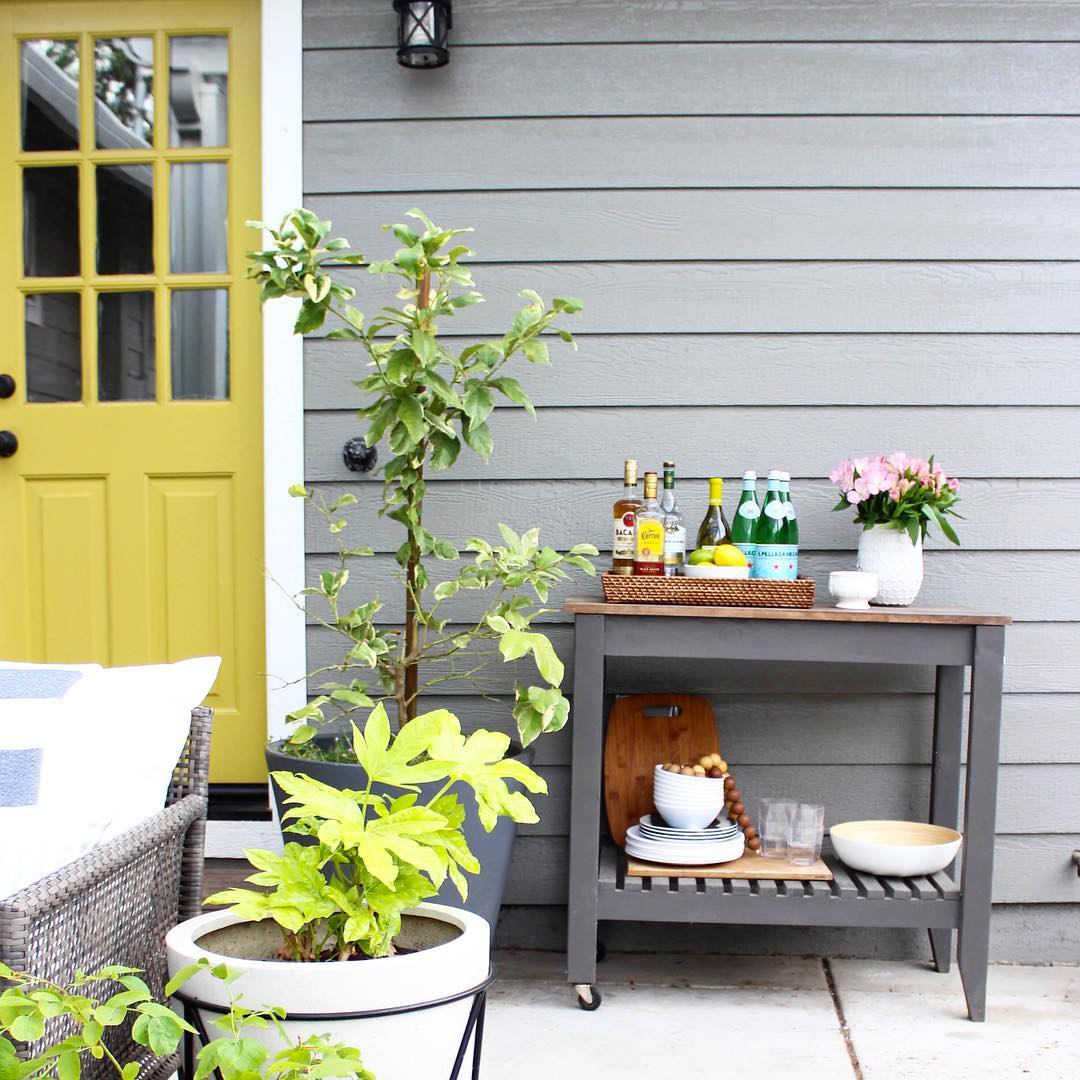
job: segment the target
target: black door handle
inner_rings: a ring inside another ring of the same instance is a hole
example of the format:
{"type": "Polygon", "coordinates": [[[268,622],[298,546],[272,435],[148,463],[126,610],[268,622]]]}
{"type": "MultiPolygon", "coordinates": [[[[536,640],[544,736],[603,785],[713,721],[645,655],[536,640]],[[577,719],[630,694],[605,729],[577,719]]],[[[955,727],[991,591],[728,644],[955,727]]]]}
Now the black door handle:
{"type": "Polygon", "coordinates": [[[0,432],[0,458],[5,458],[13,456],[16,452],[18,448],[18,441],[15,435],[10,431],[5,430],[0,432]]]}
{"type": "Polygon", "coordinates": [[[4,373],[0,375],[0,399],[6,399],[11,397],[15,393],[16,385],[14,378],[10,374],[4,373]]]}

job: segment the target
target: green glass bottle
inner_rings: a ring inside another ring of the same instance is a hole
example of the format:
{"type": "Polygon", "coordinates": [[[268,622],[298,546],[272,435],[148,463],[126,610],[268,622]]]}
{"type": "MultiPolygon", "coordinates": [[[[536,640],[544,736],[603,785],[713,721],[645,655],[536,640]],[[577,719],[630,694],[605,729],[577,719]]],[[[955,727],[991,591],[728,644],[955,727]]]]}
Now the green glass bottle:
{"type": "Polygon", "coordinates": [[[722,511],[723,479],[717,477],[709,478],[709,506],[697,533],[696,544],[697,548],[711,550],[718,546],[731,543],[730,529],[722,511]]]}
{"type": "Polygon", "coordinates": [[[731,540],[744,553],[753,575],[754,559],[754,531],[761,513],[756,493],[756,472],[751,469],[743,473],[742,492],[736,511],[731,530],[731,540]]]}
{"type": "Polygon", "coordinates": [[[781,475],[781,493],[784,500],[786,511],[786,525],[785,544],[787,549],[788,567],[787,577],[793,579],[798,577],[798,568],[799,528],[795,508],[790,495],[790,473],[785,471],[781,475]]]}
{"type": "Polygon", "coordinates": [[[780,488],[781,481],[779,470],[771,470],[768,475],[767,490],[754,534],[755,555],[753,577],[780,581],[787,577],[787,559],[783,557],[787,532],[786,506],[780,488]]]}

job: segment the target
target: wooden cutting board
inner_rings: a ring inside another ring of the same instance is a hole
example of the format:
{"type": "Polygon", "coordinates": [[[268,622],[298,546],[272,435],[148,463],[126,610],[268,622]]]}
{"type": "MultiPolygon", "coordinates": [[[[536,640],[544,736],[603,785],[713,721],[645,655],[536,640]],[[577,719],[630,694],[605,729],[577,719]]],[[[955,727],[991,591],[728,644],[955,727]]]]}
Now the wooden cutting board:
{"type": "Polygon", "coordinates": [[[611,834],[617,846],[624,846],[627,827],[637,824],[642,815],[653,812],[652,775],[655,764],[676,761],[691,764],[701,756],[719,751],[719,739],[712,707],[706,699],[689,695],[671,694],[643,694],[617,698],[609,716],[604,753],[604,802],[611,834]]]}
{"type": "Polygon", "coordinates": [[[794,866],[782,859],[767,859],[754,852],[746,851],[739,859],[725,863],[701,866],[679,866],[646,862],[628,855],[626,875],[632,877],[668,877],[767,880],[809,880],[832,881],[833,874],[821,858],[813,866],[794,866]]]}

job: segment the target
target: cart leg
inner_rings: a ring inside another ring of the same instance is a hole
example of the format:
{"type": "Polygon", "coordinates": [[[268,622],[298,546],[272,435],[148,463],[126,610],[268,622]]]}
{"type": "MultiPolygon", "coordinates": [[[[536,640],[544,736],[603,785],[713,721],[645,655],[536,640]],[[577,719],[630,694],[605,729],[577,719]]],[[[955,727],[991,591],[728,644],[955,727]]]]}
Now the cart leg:
{"type": "Polygon", "coordinates": [[[1003,675],[1004,628],[999,626],[978,626],[975,630],[975,642],[969,720],[962,887],[958,949],[958,962],[971,1021],[984,1021],[989,938],[1003,675]]]}
{"type": "MultiPolygon", "coordinates": [[[[964,668],[957,666],[937,667],[934,707],[933,746],[929,819],[931,823],[957,829],[959,821],[959,793],[961,772],[964,668]]],[[[953,940],[953,931],[948,928],[929,929],[930,942],[936,970],[943,973],[950,971],[953,940]]]]}
{"type": "Polygon", "coordinates": [[[604,685],[604,616],[579,614],[575,621],[575,661],[572,710],[573,728],[567,959],[568,981],[573,984],[593,984],[596,974],[597,895],[598,880],[604,685]]]}

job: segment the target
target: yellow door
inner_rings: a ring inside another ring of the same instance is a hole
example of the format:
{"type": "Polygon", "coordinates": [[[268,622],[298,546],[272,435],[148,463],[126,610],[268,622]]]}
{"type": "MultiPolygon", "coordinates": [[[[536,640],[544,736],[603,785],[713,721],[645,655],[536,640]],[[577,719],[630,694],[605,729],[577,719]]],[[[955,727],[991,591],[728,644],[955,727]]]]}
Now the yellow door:
{"type": "Polygon", "coordinates": [[[5,227],[0,249],[0,307],[4,346],[0,358],[0,545],[0,657],[41,661],[94,661],[113,665],[168,661],[197,654],[221,654],[222,671],[207,703],[215,709],[212,780],[247,782],[264,776],[265,711],[261,475],[261,350],[257,296],[243,275],[244,220],[259,216],[258,0],[50,3],[0,3],[0,199],[5,227]]]}

